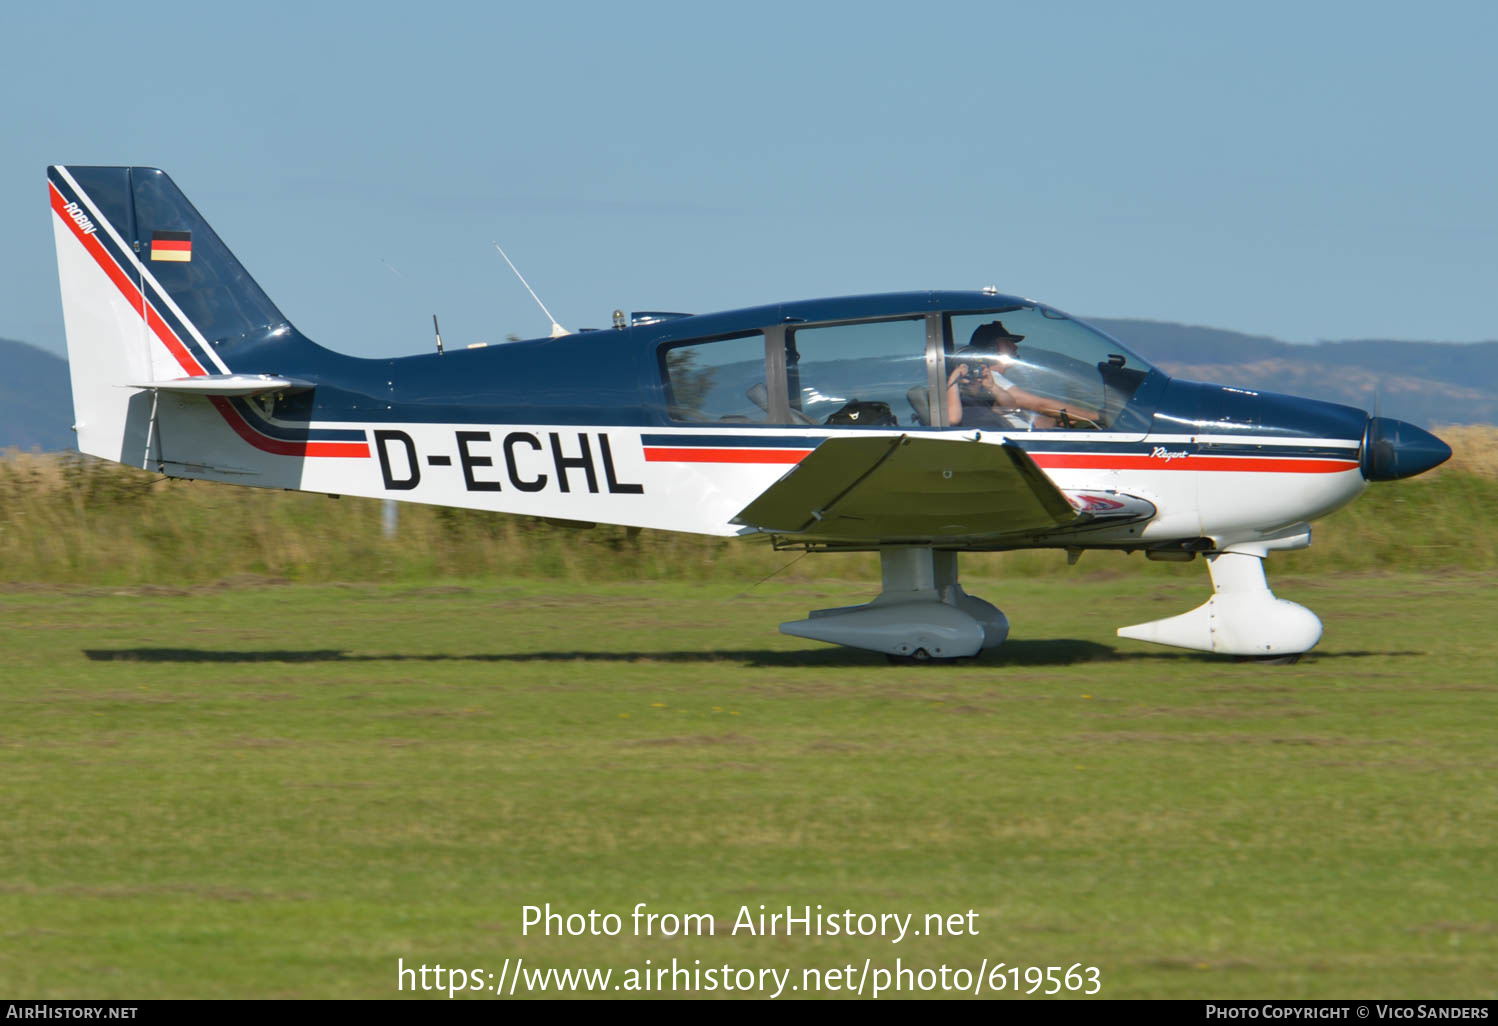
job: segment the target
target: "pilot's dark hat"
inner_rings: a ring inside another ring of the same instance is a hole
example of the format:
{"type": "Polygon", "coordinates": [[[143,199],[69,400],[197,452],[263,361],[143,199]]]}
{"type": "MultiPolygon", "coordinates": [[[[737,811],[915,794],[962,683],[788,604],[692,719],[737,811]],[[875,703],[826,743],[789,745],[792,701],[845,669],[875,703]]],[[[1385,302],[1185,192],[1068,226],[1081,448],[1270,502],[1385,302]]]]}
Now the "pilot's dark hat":
{"type": "Polygon", "coordinates": [[[982,346],[991,347],[1002,341],[1018,342],[1026,336],[1010,333],[1000,320],[996,320],[978,326],[972,334],[969,345],[976,347],[982,346]]]}

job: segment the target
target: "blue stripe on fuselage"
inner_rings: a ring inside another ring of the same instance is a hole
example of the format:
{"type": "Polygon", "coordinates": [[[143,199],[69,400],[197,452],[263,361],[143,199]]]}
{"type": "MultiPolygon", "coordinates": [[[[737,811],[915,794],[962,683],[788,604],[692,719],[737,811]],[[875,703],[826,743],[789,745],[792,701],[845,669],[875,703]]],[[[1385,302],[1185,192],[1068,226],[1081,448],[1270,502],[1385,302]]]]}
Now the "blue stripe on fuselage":
{"type": "Polygon", "coordinates": [[[643,446],[699,448],[750,447],[771,448],[814,448],[830,436],[733,434],[727,433],[706,433],[702,434],[645,434],[640,438],[643,446]]]}
{"type": "Polygon", "coordinates": [[[271,438],[279,440],[299,442],[312,441],[365,441],[367,437],[366,431],[362,429],[313,428],[269,420],[254,403],[242,398],[234,398],[229,400],[235,409],[253,429],[271,438]]]}

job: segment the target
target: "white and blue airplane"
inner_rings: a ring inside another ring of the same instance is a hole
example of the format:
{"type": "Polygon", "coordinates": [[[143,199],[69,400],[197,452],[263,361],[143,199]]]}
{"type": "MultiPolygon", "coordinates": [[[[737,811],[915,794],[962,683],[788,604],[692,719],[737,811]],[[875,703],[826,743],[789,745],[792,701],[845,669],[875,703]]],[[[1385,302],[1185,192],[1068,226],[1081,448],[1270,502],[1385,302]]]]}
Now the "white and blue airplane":
{"type": "Polygon", "coordinates": [[[767,534],[781,548],[879,552],[883,590],[871,603],[813,612],[782,632],[911,659],[963,658],[1003,644],[1010,627],[1004,614],[958,584],[959,553],[1034,548],[1127,550],[1165,561],[1205,557],[1214,594],[1191,612],[1118,629],[1119,636],[1222,655],[1288,660],[1313,648],[1323,629],[1313,612],[1271,593],[1262,567],[1269,552],[1308,546],[1311,522],[1352,501],[1369,483],[1418,475],[1450,457],[1444,442],[1416,426],[1326,402],[1173,379],[1107,335],[1046,305],[993,291],[915,292],[800,301],[708,314],[616,313],[612,328],[393,359],[357,359],[319,347],[290,324],[166,174],[154,168],[55,166],[47,170],[80,451],[173,477],[448,505],[528,516],[725,536],[767,534]]]}

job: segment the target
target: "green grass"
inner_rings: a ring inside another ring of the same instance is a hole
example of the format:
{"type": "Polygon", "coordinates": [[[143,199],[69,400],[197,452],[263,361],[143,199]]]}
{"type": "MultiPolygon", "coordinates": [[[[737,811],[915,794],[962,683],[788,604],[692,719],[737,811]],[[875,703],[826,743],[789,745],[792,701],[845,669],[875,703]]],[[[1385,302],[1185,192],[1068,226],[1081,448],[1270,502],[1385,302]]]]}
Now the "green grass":
{"type": "Polygon", "coordinates": [[[672,583],[544,583],[515,577],[478,583],[17,586],[0,594],[0,866],[0,992],[31,997],[395,997],[396,961],[498,970],[507,956],[538,966],[642,967],[644,959],[749,967],[893,966],[1097,965],[1106,997],[1497,997],[1498,939],[1494,769],[1498,600],[1487,575],[1455,571],[1377,575],[1304,571],[1305,553],[1273,562],[1276,593],[1314,608],[1327,624],[1322,646],[1294,668],[1242,664],[1116,640],[1113,627],[1193,607],[1208,593],[1200,563],[1122,576],[1091,556],[1066,576],[990,579],[969,572],[964,583],[1011,615],[1013,639],[995,655],[957,666],[909,667],[776,634],[774,623],[870,593],[867,582],[778,578],[747,593],[734,575],[672,583]],[[742,904],[911,913],[978,911],[979,936],[905,940],[725,936],[742,904]],[[719,935],[695,939],[520,936],[522,905],[626,913],[642,900],[655,912],[712,913],[719,935]]]}

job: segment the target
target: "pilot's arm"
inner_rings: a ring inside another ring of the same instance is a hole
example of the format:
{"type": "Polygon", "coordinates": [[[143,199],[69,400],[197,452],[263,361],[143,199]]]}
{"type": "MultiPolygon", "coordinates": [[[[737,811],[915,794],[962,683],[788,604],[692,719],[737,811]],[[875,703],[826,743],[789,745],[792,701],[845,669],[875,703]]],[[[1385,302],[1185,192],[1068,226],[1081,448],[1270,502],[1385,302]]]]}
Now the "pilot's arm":
{"type": "Polygon", "coordinates": [[[1064,415],[1069,420],[1083,419],[1096,423],[1100,416],[1098,411],[1071,401],[1065,401],[1039,396],[1014,386],[1004,391],[1001,404],[1015,406],[1058,418],[1064,415]]]}
{"type": "Polygon", "coordinates": [[[960,392],[961,382],[969,369],[967,363],[962,363],[952,370],[949,377],[946,393],[947,422],[949,426],[961,425],[963,412],[960,392]]]}

